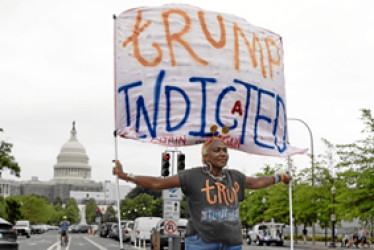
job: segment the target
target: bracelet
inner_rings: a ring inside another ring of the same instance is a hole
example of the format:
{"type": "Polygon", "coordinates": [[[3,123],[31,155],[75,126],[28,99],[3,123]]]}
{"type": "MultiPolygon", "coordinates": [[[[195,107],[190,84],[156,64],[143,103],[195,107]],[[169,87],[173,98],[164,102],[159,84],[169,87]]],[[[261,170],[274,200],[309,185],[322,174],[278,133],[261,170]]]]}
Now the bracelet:
{"type": "Polygon", "coordinates": [[[127,173],[128,182],[130,180],[134,181],[135,184],[136,177],[131,173],[129,173],[128,175],[127,173]]]}
{"type": "Polygon", "coordinates": [[[283,181],[284,177],[283,179],[282,176],[280,174],[276,174],[272,176],[274,179],[274,184],[278,184],[279,182],[283,181]]]}

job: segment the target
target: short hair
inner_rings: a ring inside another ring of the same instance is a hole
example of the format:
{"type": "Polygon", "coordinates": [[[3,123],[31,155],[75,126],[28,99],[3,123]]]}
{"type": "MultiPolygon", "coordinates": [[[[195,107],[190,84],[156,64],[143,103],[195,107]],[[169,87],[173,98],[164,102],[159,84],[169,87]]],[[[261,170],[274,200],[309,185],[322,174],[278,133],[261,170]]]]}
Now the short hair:
{"type": "Polygon", "coordinates": [[[202,147],[202,163],[205,164],[206,164],[205,159],[204,161],[204,156],[208,154],[209,145],[215,140],[218,140],[222,142],[223,143],[224,143],[222,138],[220,137],[208,137],[210,138],[206,139],[202,147]]]}

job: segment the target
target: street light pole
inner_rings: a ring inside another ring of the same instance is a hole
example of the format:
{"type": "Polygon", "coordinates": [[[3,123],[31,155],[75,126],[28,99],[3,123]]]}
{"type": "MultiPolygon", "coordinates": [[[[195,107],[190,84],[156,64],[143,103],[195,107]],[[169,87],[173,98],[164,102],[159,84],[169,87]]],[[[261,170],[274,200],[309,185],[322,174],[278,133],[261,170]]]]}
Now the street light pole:
{"type": "MultiPolygon", "coordinates": [[[[310,141],[311,157],[311,161],[312,179],[312,188],[314,188],[314,150],[313,136],[312,132],[310,128],[306,122],[300,119],[296,118],[287,118],[288,121],[297,121],[302,123],[308,130],[310,137],[310,141]]],[[[312,222],[312,244],[315,245],[315,224],[316,223],[312,222]]]]}
{"type": "Polygon", "coordinates": [[[265,213],[265,208],[266,198],[264,197],[262,198],[263,208],[263,222],[265,222],[264,211],[265,213]]]}
{"type": "Polygon", "coordinates": [[[335,242],[335,225],[336,217],[334,213],[334,208],[335,192],[336,190],[334,184],[332,188],[331,187],[332,197],[332,212],[331,216],[332,226],[332,239],[330,244],[329,247],[334,248],[336,247],[335,242]]]}

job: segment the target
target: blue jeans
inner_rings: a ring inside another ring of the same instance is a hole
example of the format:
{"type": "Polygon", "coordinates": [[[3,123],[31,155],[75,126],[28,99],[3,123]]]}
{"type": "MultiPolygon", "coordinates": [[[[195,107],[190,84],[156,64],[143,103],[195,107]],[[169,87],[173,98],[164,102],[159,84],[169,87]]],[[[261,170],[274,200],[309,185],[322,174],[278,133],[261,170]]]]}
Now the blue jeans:
{"type": "Polygon", "coordinates": [[[186,237],[185,242],[185,250],[242,250],[242,245],[227,245],[220,243],[210,243],[203,241],[203,239],[197,234],[198,235],[194,235],[186,237]]]}

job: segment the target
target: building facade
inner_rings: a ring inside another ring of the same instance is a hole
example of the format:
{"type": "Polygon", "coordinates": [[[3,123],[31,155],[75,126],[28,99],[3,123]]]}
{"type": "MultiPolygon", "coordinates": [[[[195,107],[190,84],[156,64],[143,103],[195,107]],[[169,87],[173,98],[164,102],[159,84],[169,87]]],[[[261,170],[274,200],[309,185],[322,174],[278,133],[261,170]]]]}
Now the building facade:
{"type": "MultiPolygon", "coordinates": [[[[4,197],[20,195],[29,195],[33,194],[46,197],[52,203],[60,199],[64,204],[71,197],[75,198],[79,204],[85,204],[88,197],[96,199],[101,204],[113,204],[113,200],[116,200],[117,193],[110,181],[98,182],[91,180],[91,167],[89,164],[89,158],[83,145],[77,140],[77,132],[74,121],[70,134],[70,139],[62,146],[57,158],[57,162],[54,166],[54,173],[53,178],[49,181],[40,181],[37,177],[33,177],[28,181],[17,181],[0,179],[1,192],[4,197]]],[[[131,190],[130,186],[120,186],[124,196],[131,190]]]]}

